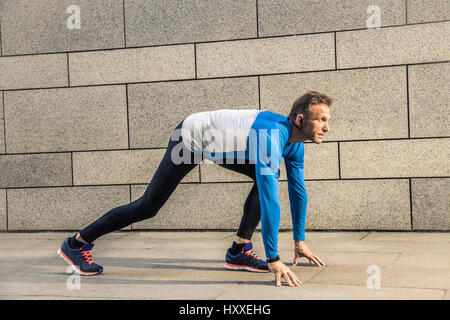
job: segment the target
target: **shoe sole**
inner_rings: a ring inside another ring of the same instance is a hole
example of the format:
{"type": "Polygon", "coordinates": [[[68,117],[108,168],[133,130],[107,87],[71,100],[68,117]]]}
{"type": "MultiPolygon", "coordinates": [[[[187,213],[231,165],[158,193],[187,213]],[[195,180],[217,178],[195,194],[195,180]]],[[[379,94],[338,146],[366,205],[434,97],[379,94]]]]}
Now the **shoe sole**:
{"type": "Polygon", "coordinates": [[[81,275],[85,276],[89,276],[96,275],[101,273],[103,272],[86,272],[82,271],[72,262],[70,258],[67,257],[61,249],[58,249],[57,254],[69,264],[75,272],[81,275]]]}
{"type": "Polygon", "coordinates": [[[225,268],[229,270],[238,270],[242,271],[243,270],[252,272],[256,272],[265,273],[270,272],[270,270],[266,270],[254,268],[249,266],[241,265],[237,265],[226,263],[224,264],[225,268]]]}

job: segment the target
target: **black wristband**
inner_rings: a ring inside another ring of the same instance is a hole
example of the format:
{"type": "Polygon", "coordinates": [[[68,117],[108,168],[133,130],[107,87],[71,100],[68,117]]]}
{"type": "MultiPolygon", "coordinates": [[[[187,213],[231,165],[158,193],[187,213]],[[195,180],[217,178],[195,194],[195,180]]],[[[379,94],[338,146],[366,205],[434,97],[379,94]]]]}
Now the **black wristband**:
{"type": "Polygon", "coordinates": [[[265,260],[269,263],[275,262],[280,260],[280,258],[277,254],[277,256],[273,258],[269,258],[265,260]]]}

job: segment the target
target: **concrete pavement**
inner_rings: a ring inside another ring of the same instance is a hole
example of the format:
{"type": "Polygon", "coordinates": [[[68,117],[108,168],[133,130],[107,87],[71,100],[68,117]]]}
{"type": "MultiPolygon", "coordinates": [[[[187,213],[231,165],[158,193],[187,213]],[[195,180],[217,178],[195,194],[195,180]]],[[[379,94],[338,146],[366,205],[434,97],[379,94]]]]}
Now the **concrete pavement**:
{"type": "MultiPolygon", "coordinates": [[[[386,232],[307,232],[307,246],[328,265],[316,268],[303,259],[298,267],[292,267],[293,251],[292,232],[281,232],[279,238],[279,253],[283,261],[291,267],[303,283],[300,287],[290,288],[285,283],[281,288],[274,285],[272,274],[253,273],[242,271],[230,271],[223,268],[225,252],[234,238],[233,232],[116,232],[97,239],[93,252],[96,262],[104,266],[104,274],[91,277],[78,277],[67,272],[68,266],[56,253],[62,241],[74,233],[62,232],[44,232],[40,233],[0,233],[0,299],[205,299],[252,299],[256,300],[297,299],[431,299],[435,300],[450,299],[450,233],[386,232]]],[[[264,256],[261,234],[256,233],[253,240],[256,252],[264,256]]]]}

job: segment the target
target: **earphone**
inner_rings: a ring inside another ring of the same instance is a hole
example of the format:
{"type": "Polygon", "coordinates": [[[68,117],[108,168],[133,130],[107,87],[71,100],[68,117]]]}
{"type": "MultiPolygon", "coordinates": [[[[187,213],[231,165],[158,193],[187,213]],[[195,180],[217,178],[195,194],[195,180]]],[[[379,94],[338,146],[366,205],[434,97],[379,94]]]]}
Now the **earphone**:
{"type": "Polygon", "coordinates": [[[299,129],[303,129],[303,119],[300,119],[300,126],[295,123],[296,122],[291,119],[291,123],[296,127],[299,129]]]}

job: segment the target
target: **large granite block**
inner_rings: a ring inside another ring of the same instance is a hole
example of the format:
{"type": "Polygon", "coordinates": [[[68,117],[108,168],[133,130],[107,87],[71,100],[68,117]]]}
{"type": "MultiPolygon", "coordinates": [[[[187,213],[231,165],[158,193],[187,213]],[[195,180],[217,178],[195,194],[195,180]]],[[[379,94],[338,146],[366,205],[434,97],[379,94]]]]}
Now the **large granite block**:
{"type": "Polygon", "coordinates": [[[197,45],[197,69],[199,78],[234,76],[264,74],[333,69],[335,68],[334,37],[333,33],[299,36],[246,40],[201,44],[197,45]]]}
{"type": "Polygon", "coordinates": [[[7,215],[6,196],[6,190],[4,189],[0,189],[0,230],[7,230],[7,215]]]}
{"type": "Polygon", "coordinates": [[[414,25],[366,30],[338,32],[336,36],[337,68],[348,68],[417,63],[450,60],[450,42],[447,37],[450,32],[450,22],[414,25]]]}
{"type": "Polygon", "coordinates": [[[446,0],[408,0],[407,13],[407,17],[408,23],[417,23],[437,21],[450,20],[450,1],[446,0]]]}
{"type": "MultiPolygon", "coordinates": [[[[242,173],[231,170],[227,168],[222,167],[215,163],[211,160],[205,158],[200,165],[201,182],[252,182],[253,180],[248,176],[242,173]]],[[[239,164],[236,159],[234,161],[235,164],[239,164]]],[[[223,163],[226,164],[226,160],[223,160],[223,163]]]]}
{"type": "Polygon", "coordinates": [[[254,0],[235,1],[231,0],[212,0],[206,1],[188,0],[184,1],[172,0],[156,0],[151,1],[139,0],[127,1],[125,3],[126,35],[127,46],[139,46],[180,43],[210,41],[256,37],[256,8],[254,0]]]}
{"type": "Polygon", "coordinates": [[[319,145],[312,143],[305,143],[304,169],[304,173],[305,179],[339,179],[338,143],[323,143],[319,145]]]}
{"type": "Polygon", "coordinates": [[[0,188],[19,187],[50,186],[63,186],[72,184],[72,178],[71,155],[68,153],[56,153],[52,154],[40,154],[18,155],[0,155],[0,188]]]}
{"type": "Polygon", "coordinates": [[[191,113],[221,109],[258,109],[258,83],[257,78],[244,78],[222,79],[194,81],[166,82],[146,84],[136,84],[128,86],[128,96],[130,131],[130,144],[131,148],[167,147],[173,129],[186,117],[191,113]]]}
{"type": "Polygon", "coordinates": [[[329,124],[329,131],[325,136],[324,141],[337,140],[348,140],[394,138],[408,138],[407,100],[406,91],[406,67],[401,67],[321,72],[285,75],[262,76],[260,80],[261,94],[261,109],[269,110],[288,116],[295,100],[308,90],[318,91],[332,96],[334,100],[330,110],[332,115],[329,124]]]}
{"type": "Polygon", "coordinates": [[[411,179],[412,195],[413,228],[416,230],[450,230],[450,178],[435,178],[431,179],[411,179]]]}
{"type": "MultiPolygon", "coordinates": [[[[126,184],[149,183],[165,153],[165,149],[154,150],[132,150],[89,152],[75,152],[73,155],[74,185],[81,185],[122,184],[126,184]]],[[[199,182],[199,170],[197,166],[181,181],[186,182],[199,182]]]]}
{"type": "MultiPolygon", "coordinates": [[[[243,205],[252,185],[251,183],[229,183],[223,184],[210,183],[206,184],[183,184],[179,185],[172,195],[155,217],[133,224],[132,229],[238,229],[243,211],[243,205]]],[[[146,186],[132,186],[132,200],[139,198],[144,193],[146,186]]]]}
{"type": "Polygon", "coordinates": [[[450,136],[450,63],[422,65],[409,66],[408,74],[409,76],[409,96],[410,118],[411,137],[429,137],[450,136]]]}
{"type": "Polygon", "coordinates": [[[40,0],[3,0],[0,9],[3,55],[59,52],[124,47],[123,0],[98,0],[94,1],[84,0],[60,0],[56,1],[40,0]],[[72,24],[75,11],[69,10],[71,5],[79,6],[80,29],[72,29],[67,26],[72,24]]]}
{"type": "MultiPolygon", "coordinates": [[[[310,230],[317,229],[372,230],[409,230],[411,226],[409,203],[409,185],[408,180],[359,180],[355,181],[306,181],[308,196],[308,208],[306,228],[310,230]]],[[[134,224],[132,229],[228,229],[237,230],[243,213],[243,206],[253,183],[208,183],[179,185],[175,191],[157,215],[153,218],[134,224]],[[208,197],[203,196],[208,193],[208,197]]],[[[279,199],[281,212],[280,229],[292,229],[292,223],[287,182],[280,181],[279,186],[279,199]]],[[[145,186],[132,186],[132,200],[139,198],[145,190],[145,186]]]]}
{"type": "Polygon", "coordinates": [[[113,208],[122,205],[129,203],[130,199],[129,190],[129,186],[106,186],[104,187],[79,187],[14,189],[8,190],[8,230],[78,230],[86,226],[113,208]]]}
{"type": "Polygon", "coordinates": [[[0,90],[34,88],[44,88],[49,87],[68,86],[67,54],[50,54],[48,55],[36,55],[28,56],[6,57],[0,57],[0,90]]]}
{"type": "Polygon", "coordinates": [[[100,86],[92,87],[5,92],[6,151],[10,153],[41,152],[122,148],[128,148],[127,114],[126,105],[126,93],[125,86],[100,86]]]}
{"type": "Polygon", "coordinates": [[[410,230],[411,226],[410,216],[409,183],[407,179],[389,180],[352,180],[330,181],[308,181],[306,185],[308,194],[308,209],[306,229],[332,229],[355,230],[410,230]]]}
{"type": "Polygon", "coordinates": [[[340,152],[341,170],[342,178],[372,178],[395,177],[429,177],[450,176],[450,142],[450,138],[444,139],[420,139],[379,141],[357,142],[342,142],[340,148],[340,152]]]}
{"type": "MultiPolygon", "coordinates": [[[[304,180],[313,179],[339,179],[338,147],[337,143],[324,143],[319,146],[311,143],[305,143],[304,147],[305,151],[304,158],[304,180]]],[[[285,159],[283,157],[279,169],[280,172],[279,177],[280,182],[288,180],[285,163],[285,159]]],[[[202,183],[203,181],[203,171],[201,171],[202,175],[202,183]]]]}
{"type": "Polygon", "coordinates": [[[4,123],[4,117],[3,98],[3,92],[1,92],[0,97],[1,101],[0,99],[0,154],[5,153],[6,151],[5,143],[5,139],[4,130],[5,130],[4,123]]]}
{"type": "Polygon", "coordinates": [[[91,52],[69,53],[70,85],[85,85],[104,84],[127,83],[137,82],[170,80],[191,79],[195,77],[194,45],[176,45],[172,46],[167,46],[146,48],[124,49],[91,52]]]}
{"type": "Polygon", "coordinates": [[[332,31],[361,28],[367,28],[367,20],[373,13],[366,13],[370,5],[377,5],[380,9],[381,25],[384,26],[406,24],[405,9],[405,2],[396,0],[383,0],[379,1],[367,0],[330,0],[326,1],[308,0],[299,1],[297,0],[286,0],[282,1],[272,0],[258,0],[259,36],[266,36],[309,33],[332,31]]]}

